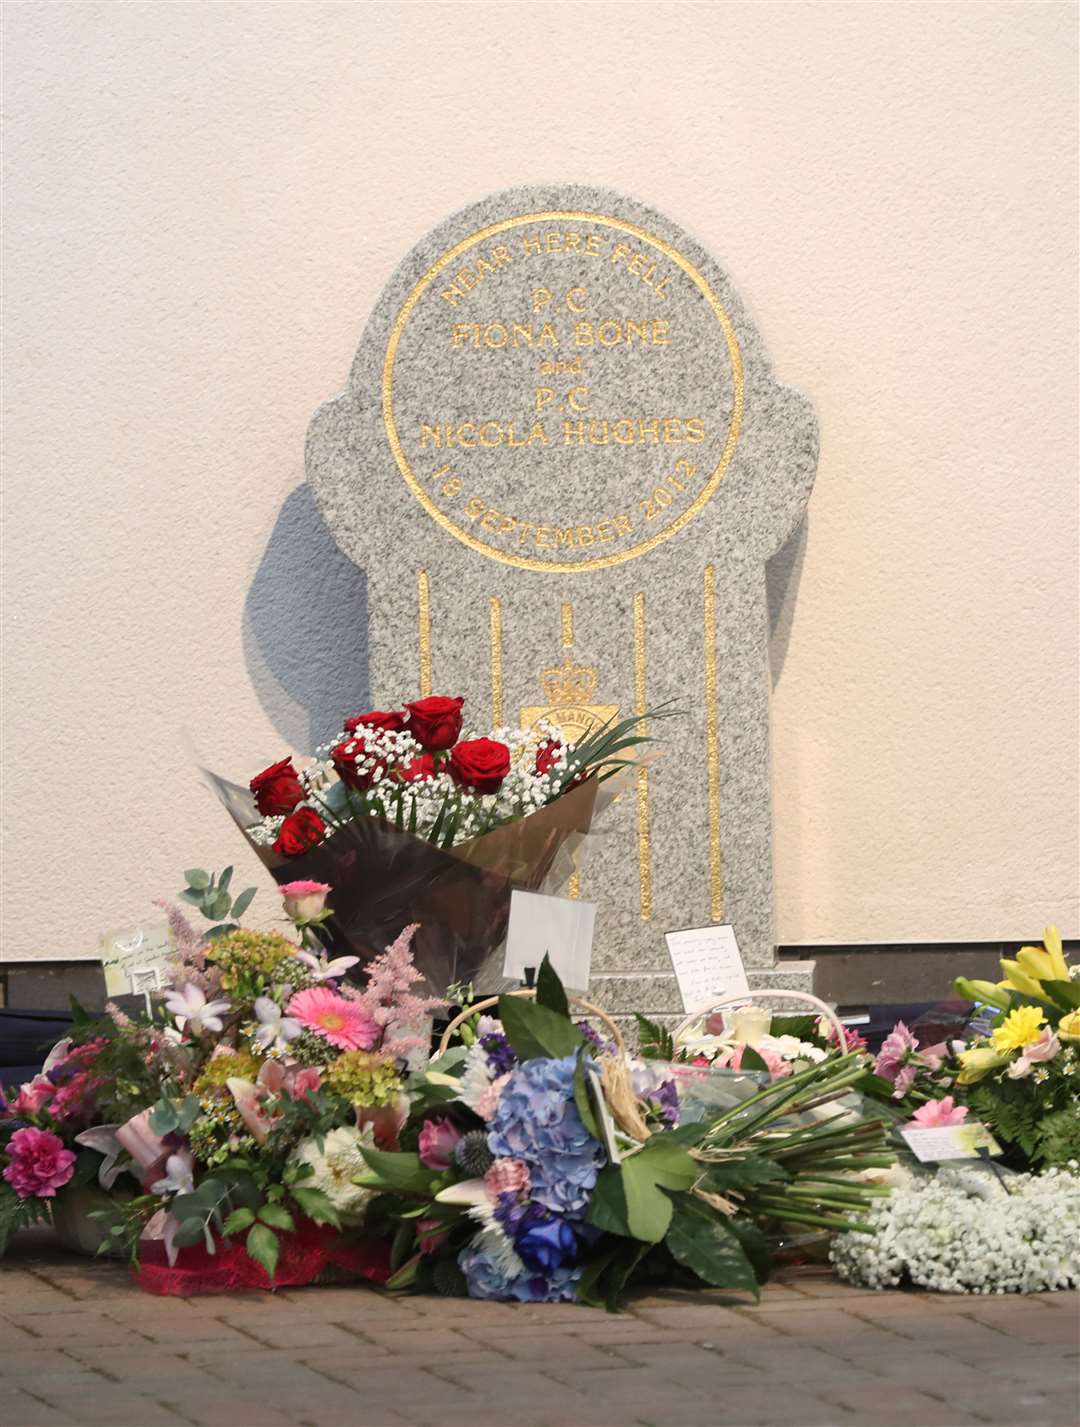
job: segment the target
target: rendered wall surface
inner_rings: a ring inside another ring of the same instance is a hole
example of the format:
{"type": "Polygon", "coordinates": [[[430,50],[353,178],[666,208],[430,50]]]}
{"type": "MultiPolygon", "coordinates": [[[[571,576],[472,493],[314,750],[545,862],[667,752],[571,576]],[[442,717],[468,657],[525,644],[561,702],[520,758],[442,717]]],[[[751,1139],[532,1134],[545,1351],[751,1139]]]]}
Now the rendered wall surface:
{"type": "Polygon", "coordinates": [[[252,881],[262,875],[191,771],[179,732],[186,726],[212,765],[242,776],[328,732],[364,699],[366,591],[321,526],[303,482],[303,438],[313,407],[343,387],[361,326],[400,256],[451,210],[510,184],[572,181],[610,185],[663,209],[718,256],[755,316],[780,380],[808,393],[821,421],[821,460],[806,526],[770,566],[777,925],[781,943],[971,941],[1034,935],[1048,919],[1077,934],[1076,19],[1068,4],[445,5],[16,3],[5,6],[5,262],[3,960],[91,954],[98,932],[147,915],[150,897],[175,890],[179,868],[236,861],[252,881]]]}

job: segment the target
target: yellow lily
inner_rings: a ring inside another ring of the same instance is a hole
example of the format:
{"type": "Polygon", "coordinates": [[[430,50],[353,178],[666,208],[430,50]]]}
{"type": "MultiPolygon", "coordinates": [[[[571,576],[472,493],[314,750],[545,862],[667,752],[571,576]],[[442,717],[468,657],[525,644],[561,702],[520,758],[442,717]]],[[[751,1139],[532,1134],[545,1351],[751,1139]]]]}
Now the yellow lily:
{"type": "MultiPolygon", "coordinates": [[[[1050,1000],[1043,991],[1040,981],[1026,972],[1019,962],[1003,959],[1000,964],[1006,978],[999,985],[1004,989],[1015,991],[1027,996],[1042,1000],[1050,1000]]],[[[1024,949],[1034,951],[1035,947],[1024,949]]]]}
{"type": "Polygon", "coordinates": [[[978,1047],[961,1053],[958,1058],[962,1069],[957,1078],[959,1084],[974,1084],[983,1078],[993,1069],[1006,1063],[1008,1057],[1000,1054],[988,1047],[978,1047]]]}
{"type": "Polygon", "coordinates": [[[1061,933],[1056,926],[1051,925],[1044,929],[1044,944],[1052,965],[1052,976],[1048,979],[1061,980],[1070,980],[1069,968],[1063,953],[1061,933]]]}
{"type": "Polygon", "coordinates": [[[1028,945],[1021,948],[1016,955],[1016,961],[1025,973],[1034,979],[1040,981],[1055,979],[1054,974],[1054,965],[1051,957],[1047,951],[1042,948],[1028,945]]]}

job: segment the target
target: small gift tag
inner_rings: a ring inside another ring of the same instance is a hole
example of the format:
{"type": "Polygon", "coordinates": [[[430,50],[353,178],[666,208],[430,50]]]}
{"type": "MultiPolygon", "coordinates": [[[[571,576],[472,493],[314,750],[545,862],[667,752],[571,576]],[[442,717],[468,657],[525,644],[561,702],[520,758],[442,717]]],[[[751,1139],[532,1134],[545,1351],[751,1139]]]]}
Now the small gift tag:
{"type": "Polygon", "coordinates": [[[174,948],[167,922],[125,928],[103,935],[99,941],[107,996],[146,994],[165,985],[165,968],[174,955],[174,948]]]}
{"type": "Polygon", "coordinates": [[[1001,1153],[1001,1147],[984,1124],[978,1121],[947,1126],[905,1128],[900,1131],[902,1137],[920,1162],[940,1162],[952,1160],[974,1160],[1001,1153]]]}
{"type": "Polygon", "coordinates": [[[725,997],[749,993],[749,984],[733,926],[724,924],[708,927],[667,932],[665,938],[686,1014],[706,1009],[725,997]]]}
{"type": "Polygon", "coordinates": [[[527,980],[527,973],[536,974],[546,953],[566,989],[579,992],[588,992],[596,908],[593,903],[515,889],[512,893],[503,974],[508,979],[527,980]]]}

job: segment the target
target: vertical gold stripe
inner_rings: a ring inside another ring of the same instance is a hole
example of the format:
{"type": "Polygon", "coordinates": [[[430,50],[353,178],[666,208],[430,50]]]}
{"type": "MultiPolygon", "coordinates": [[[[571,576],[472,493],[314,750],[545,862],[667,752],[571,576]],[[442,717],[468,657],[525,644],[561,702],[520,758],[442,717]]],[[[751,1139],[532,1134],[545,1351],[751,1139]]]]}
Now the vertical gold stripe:
{"type": "Polygon", "coordinates": [[[567,897],[574,900],[579,900],[581,893],[581,882],[579,872],[575,872],[569,877],[567,888],[567,897]]]}
{"type": "Polygon", "coordinates": [[[713,922],[722,922],[724,910],[724,891],[720,823],[720,781],[716,637],[716,594],[714,565],[709,564],[704,571],[704,615],[705,685],[710,863],[710,905],[713,922]]]}
{"type": "Polygon", "coordinates": [[[571,603],[566,602],[561,605],[561,618],[562,644],[565,649],[573,646],[574,640],[573,607],[571,603]]]}
{"type": "Polygon", "coordinates": [[[422,569],[417,572],[419,663],[420,697],[425,698],[430,696],[432,687],[431,629],[429,576],[426,570],[422,569]]]}
{"type": "Polygon", "coordinates": [[[490,600],[489,614],[491,687],[492,718],[494,727],[502,726],[504,720],[503,674],[502,655],[502,614],[500,598],[492,596],[490,600]]]}
{"type": "MultiPolygon", "coordinates": [[[[643,767],[638,770],[638,829],[640,918],[645,921],[650,920],[652,915],[651,851],[648,770],[643,767]]],[[[641,592],[636,592],[633,602],[635,714],[639,720],[638,734],[645,734],[646,728],[643,717],[647,709],[645,619],[645,595],[641,592]]]]}

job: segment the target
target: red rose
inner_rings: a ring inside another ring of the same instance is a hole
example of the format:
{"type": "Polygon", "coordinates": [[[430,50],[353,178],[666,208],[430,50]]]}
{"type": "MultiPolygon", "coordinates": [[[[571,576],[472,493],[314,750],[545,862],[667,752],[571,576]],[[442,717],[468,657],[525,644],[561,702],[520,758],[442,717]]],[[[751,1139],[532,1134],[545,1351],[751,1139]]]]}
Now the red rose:
{"type": "Polygon", "coordinates": [[[276,841],[273,845],[273,850],[286,857],[294,857],[302,854],[318,843],[326,832],[326,825],[318,813],[308,807],[304,807],[285,818],[276,841]]]}
{"type": "Polygon", "coordinates": [[[547,739],[537,750],[535,765],[535,773],[542,776],[550,772],[562,749],[562,743],[556,739],[547,739]]]}
{"type": "Polygon", "coordinates": [[[358,738],[348,738],[333,748],[330,755],[333,766],[341,779],[347,786],[360,791],[368,789],[375,780],[375,772],[382,766],[378,759],[369,754],[362,739],[358,738]],[[371,766],[357,767],[357,759],[371,766]]]}
{"type": "Polygon", "coordinates": [[[449,771],[454,780],[462,787],[480,794],[496,793],[510,770],[510,749],[503,743],[485,738],[458,743],[450,752],[449,771]]]}
{"type": "Polygon", "coordinates": [[[452,747],[461,733],[463,699],[433,696],[406,704],[407,717],[406,726],[424,749],[432,752],[443,751],[452,747]]]}
{"type": "Polygon", "coordinates": [[[263,816],[288,814],[304,799],[305,792],[290,758],[286,758],[264,770],[251,780],[249,787],[254,795],[257,809],[263,816]]]}
{"type": "Polygon", "coordinates": [[[394,770],[394,777],[401,782],[412,783],[433,778],[436,774],[434,755],[430,753],[423,753],[406,764],[394,770]]]}
{"type": "Polygon", "coordinates": [[[404,726],[404,714],[398,711],[371,711],[345,720],[343,726],[348,733],[355,734],[358,728],[364,727],[395,732],[401,731],[404,726]]]}

